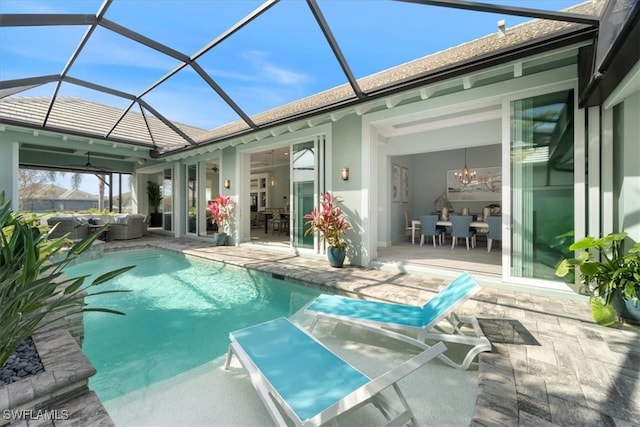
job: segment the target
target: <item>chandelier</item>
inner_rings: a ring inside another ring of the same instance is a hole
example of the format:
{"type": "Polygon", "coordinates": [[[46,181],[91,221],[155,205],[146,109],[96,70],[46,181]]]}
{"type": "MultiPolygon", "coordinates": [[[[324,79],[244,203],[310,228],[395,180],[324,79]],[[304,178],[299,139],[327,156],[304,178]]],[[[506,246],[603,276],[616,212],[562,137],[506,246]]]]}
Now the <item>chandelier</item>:
{"type": "Polygon", "coordinates": [[[465,160],[464,164],[464,168],[459,171],[455,172],[455,176],[458,182],[464,185],[470,184],[476,178],[477,172],[471,170],[467,167],[466,158],[467,149],[465,148],[464,152],[465,160]]]}

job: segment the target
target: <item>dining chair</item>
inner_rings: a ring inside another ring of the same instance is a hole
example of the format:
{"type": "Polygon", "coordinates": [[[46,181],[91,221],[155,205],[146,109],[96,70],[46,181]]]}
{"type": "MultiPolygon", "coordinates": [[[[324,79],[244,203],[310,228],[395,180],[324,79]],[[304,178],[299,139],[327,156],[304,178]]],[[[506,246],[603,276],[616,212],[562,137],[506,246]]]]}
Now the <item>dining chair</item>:
{"type": "Polygon", "coordinates": [[[437,226],[438,215],[424,215],[420,217],[421,233],[420,246],[424,245],[425,236],[432,236],[433,246],[436,247],[436,237],[438,237],[438,241],[441,246],[443,243],[443,239],[444,233],[443,229],[437,226]]]}
{"type": "Polygon", "coordinates": [[[473,217],[470,215],[462,216],[464,215],[451,215],[450,220],[452,225],[451,229],[452,243],[452,248],[453,250],[457,242],[458,237],[465,238],[466,242],[467,250],[471,249],[470,248],[470,239],[471,241],[471,248],[475,247],[476,241],[476,230],[470,227],[473,217]]]}
{"type": "Polygon", "coordinates": [[[272,216],[270,220],[272,223],[272,233],[276,233],[275,232],[277,228],[279,234],[282,232],[285,225],[285,220],[282,216],[280,211],[276,209],[274,209],[272,213],[272,216]]]}
{"type": "Polygon", "coordinates": [[[487,249],[490,253],[493,241],[494,240],[502,240],[502,216],[488,216],[485,220],[489,226],[489,230],[487,236],[487,249]]]}
{"type": "MultiPolygon", "coordinates": [[[[414,229],[412,226],[412,220],[408,210],[404,210],[405,222],[405,235],[409,241],[414,241],[413,231],[414,229]]],[[[420,226],[416,224],[415,229],[416,232],[420,231],[420,226]]]]}

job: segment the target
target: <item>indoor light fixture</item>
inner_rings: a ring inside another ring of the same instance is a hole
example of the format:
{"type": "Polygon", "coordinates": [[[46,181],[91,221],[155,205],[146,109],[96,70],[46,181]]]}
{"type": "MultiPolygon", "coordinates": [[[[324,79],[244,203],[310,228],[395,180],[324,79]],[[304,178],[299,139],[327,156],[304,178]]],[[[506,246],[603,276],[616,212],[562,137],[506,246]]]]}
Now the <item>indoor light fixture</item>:
{"type": "Polygon", "coordinates": [[[341,176],[342,180],[346,181],[349,180],[349,168],[347,167],[343,167],[341,171],[341,176]]]}
{"type": "Polygon", "coordinates": [[[455,176],[458,182],[464,185],[470,184],[476,177],[476,172],[471,170],[467,167],[466,158],[467,149],[465,148],[464,152],[465,156],[464,168],[456,173],[455,171],[455,176]]]}
{"type": "Polygon", "coordinates": [[[227,178],[224,182],[224,188],[226,189],[230,189],[231,185],[229,178],[228,180],[227,178]]]}

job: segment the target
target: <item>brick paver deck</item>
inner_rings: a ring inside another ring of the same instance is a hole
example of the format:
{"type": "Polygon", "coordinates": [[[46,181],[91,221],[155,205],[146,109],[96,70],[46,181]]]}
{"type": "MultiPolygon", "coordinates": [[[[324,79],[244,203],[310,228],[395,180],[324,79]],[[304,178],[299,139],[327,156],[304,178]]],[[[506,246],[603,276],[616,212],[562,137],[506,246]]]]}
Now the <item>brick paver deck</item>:
{"type": "MultiPolygon", "coordinates": [[[[624,325],[613,328],[605,328],[593,323],[586,301],[565,298],[551,293],[546,296],[484,286],[482,291],[465,304],[460,311],[475,315],[493,346],[492,353],[481,353],[478,360],[479,382],[476,405],[471,425],[540,426],[587,426],[640,426],[640,328],[624,325]]],[[[229,264],[258,270],[367,297],[412,304],[422,304],[447,284],[441,279],[357,267],[331,268],[325,259],[242,247],[213,247],[209,241],[152,236],[131,241],[111,242],[105,245],[105,250],[139,246],[158,246],[229,264]]]]}

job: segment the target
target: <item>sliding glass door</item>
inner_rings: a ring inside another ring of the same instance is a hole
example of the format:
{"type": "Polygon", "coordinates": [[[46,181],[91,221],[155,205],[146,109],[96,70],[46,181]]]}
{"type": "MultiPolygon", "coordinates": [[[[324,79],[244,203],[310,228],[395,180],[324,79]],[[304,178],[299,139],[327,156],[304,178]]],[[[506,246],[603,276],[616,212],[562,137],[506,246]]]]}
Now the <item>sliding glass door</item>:
{"type": "Polygon", "coordinates": [[[508,225],[511,231],[511,277],[557,280],[554,274],[555,266],[563,256],[567,255],[566,249],[572,240],[574,228],[574,90],[568,90],[510,101],[510,139],[511,221],[508,225]]]}
{"type": "Polygon", "coordinates": [[[292,218],[291,222],[292,242],[295,247],[312,249],[317,248],[314,235],[305,235],[305,222],[304,215],[309,213],[318,206],[320,194],[324,191],[324,137],[320,136],[309,142],[293,144],[291,148],[291,186],[292,201],[291,210],[292,218]]]}

